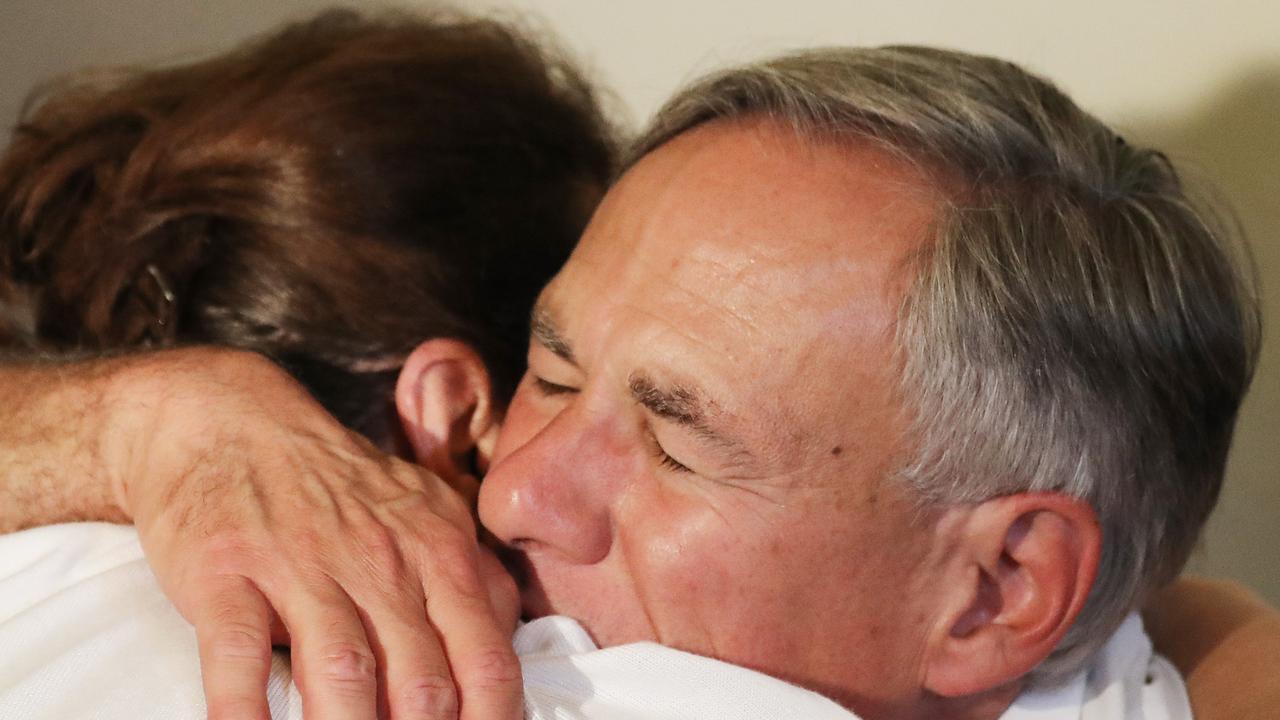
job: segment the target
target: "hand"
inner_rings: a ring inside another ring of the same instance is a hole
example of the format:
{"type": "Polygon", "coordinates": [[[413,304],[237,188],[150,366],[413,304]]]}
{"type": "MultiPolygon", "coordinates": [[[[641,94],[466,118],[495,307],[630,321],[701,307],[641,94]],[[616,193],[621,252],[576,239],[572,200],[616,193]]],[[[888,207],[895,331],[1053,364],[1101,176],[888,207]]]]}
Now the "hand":
{"type": "Polygon", "coordinates": [[[255,355],[203,350],[207,356],[148,374],[130,386],[131,410],[119,423],[120,446],[105,454],[118,472],[119,495],[139,530],[143,547],[167,595],[196,628],[210,718],[269,718],[265,692],[273,636],[291,642],[294,672],[307,720],[417,719],[512,720],[521,716],[521,674],[509,640],[516,614],[514,586],[497,561],[478,546],[468,503],[439,478],[421,468],[387,456],[336,422],[280,369],[255,355]],[[501,598],[505,608],[495,609],[492,598],[501,598]]]}

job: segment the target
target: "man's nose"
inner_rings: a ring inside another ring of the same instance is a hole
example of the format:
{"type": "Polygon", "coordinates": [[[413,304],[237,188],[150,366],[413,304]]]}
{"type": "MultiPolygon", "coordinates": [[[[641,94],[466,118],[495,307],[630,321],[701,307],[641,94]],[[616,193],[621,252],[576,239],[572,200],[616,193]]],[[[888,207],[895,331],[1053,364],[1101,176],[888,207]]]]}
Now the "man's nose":
{"type": "Polygon", "coordinates": [[[531,554],[547,553],[574,564],[592,564],[606,558],[612,544],[612,507],[624,483],[627,462],[624,456],[610,448],[606,423],[591,424],[584,414],[568,408],[490,470],[480,487],[479,506],[480,522],[502,542],[531,554]]]}

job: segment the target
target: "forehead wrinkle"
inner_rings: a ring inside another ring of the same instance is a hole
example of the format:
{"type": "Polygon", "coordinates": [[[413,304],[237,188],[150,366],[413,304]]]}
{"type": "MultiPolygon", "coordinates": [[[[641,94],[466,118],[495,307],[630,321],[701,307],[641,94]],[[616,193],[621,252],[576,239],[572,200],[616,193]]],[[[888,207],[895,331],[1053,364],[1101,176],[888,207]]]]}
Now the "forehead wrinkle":
{"type": "Polygon", "coordinates": [[[751,273],[748,262],[730,264],[706,257],[695,251],[678,261],[679,267],[661,267],[655,258],[638,258],[633,269],[637,284],[647,297],[664,297],[661,309],[646,310],[628,303],[630,311],[654,319],[666,329],[717,354],[724,353],[734,356],[739,347],[762,342],[760,321],[756,316],[759,308],[751,308],[749,300],[766,291],[751,273]],[[699,275],[690,265],[710,266],[717,283],[712,283],[699,275]],[[708,301],[709,295],[719,301],[708,301]]]}
{"type": "Polygon", "coordinates": [[[717,355],[734,352],[736,346],[758,341],[760,326],[738,303],[724,303],[723,299],[743,283],[747,262],[710,253],[705,240],[691,245],[682,244],[677,252],[668,252],[660,245],[654,250],[639,252],[633,248],[619,252],[615,244],[586,241],[567,267],[566,280],[586,290],[583,305],[591,304],[608,316],[616,318],[621,314],[654,321],[654,325],[717,355]],[[606,283],[600,281],[604,276],[612,279],[606,283]]]}

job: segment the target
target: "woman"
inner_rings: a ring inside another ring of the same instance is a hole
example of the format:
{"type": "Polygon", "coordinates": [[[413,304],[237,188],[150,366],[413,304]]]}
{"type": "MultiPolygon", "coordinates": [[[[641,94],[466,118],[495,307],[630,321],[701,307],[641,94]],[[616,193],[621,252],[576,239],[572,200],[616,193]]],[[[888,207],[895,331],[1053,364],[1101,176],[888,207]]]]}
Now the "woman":
{"type": "Polygon", "coordinates": [[[528,315],[534,296],[566,258],[615,167],[615,147],[591,88],[571,66],[499,24],[458,18],[370,17],[335,10],[209,60],[147,72],[78,77],[34,97],[0,163],[0,336],[11,346],[58,353],[197,344],[226,345],[260,352],[290,370],[336,417],[388,449],[397,431],[388,405],[397,371],[412,348],[425,337],[453,336],[474,346],[488,366],[499,399],[508,398],[523,370],[528,315]]]}
{"type": "MultiPolygon", "coordinates": [[[[566,258],[615,167],[615,145],[588,83],[568,64],[502,25],[443,14],[427,18],[330,12],[208,60],[151,71],[74,78],[34,99],[0,160],[0,333],[15,358],[96,356],[141,347],[215,345],[254,351],[284,367],[341,423],[399,457],[415,454],[398,421],[394,398],[398,370],[425,338],[452,338],[481,360],[499,413],[523,371],[529,312],[535,295],[566,258]]],[[[93,499],[113,495],[70,489],[74,501],[51,514],[22,516],[21,507],[47,509],[45,472],[27,472],[10,457],[0,487],[0,530],[72,519],[140,520],[136,513],[84,511],[93,499]]],[[[12,432],[63,438],[69,426],[93,426],[80,399],[44,432],[26,390],[68,384],[66,367],[2,382],[12,432]]],[[[307,435],[325,434],[334,452],[364,461],[352,484],[394,467],[405,482],[435,489],[440,479],[388,461],[304,406],[298,412],[313,420],[307,435]]],[[[61,472],[86,477],[98,466],[83,443],[45,454],[61,472]]],[[[202,564],[181,550],[185,520],[167,537],[152,537],[149,553],[169,551],[176,568],[202,564]]],[[[170,423],[130,431],[114,421],[102,423],[108,436],[153,438],[157,447],[182,445],[159,439],[170,423]]],[[[287,445],[241,416],[242,434],[287,457],[287,445]]],[[[165,394],[208,368],[202,359],[165,377],[165,394]]],[[[235,486],[203,457],[200,462],[222,488],[235,486]]],[[[424,636],[425,614],[402,637],[424,636]]],[[[200,609],[174,598],[189,619],[200,609]]],[[[22,441],[8,435],[0,446],[17,449],[22,441]]],[[[206,386],[189,394],[211,404],[206,386]]],[[[157,502],[156,513],[172,511],[176,502],[157,502]]],[[[455,530],[470,522],[465,513],[450,523],[455,530]]]]}

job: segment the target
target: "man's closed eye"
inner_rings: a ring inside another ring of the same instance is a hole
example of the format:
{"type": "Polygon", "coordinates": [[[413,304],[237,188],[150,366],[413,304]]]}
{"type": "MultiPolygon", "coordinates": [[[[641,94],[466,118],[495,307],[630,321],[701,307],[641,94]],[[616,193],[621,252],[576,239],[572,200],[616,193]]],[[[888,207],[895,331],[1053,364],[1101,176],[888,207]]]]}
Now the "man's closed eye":
{"type": "Polygon", "coordinates": [[[534,384],[542,395],[547,396],[554,396],[579,392],[577,388],[552,382],[538,376],[534,376],[534,384]]]}

